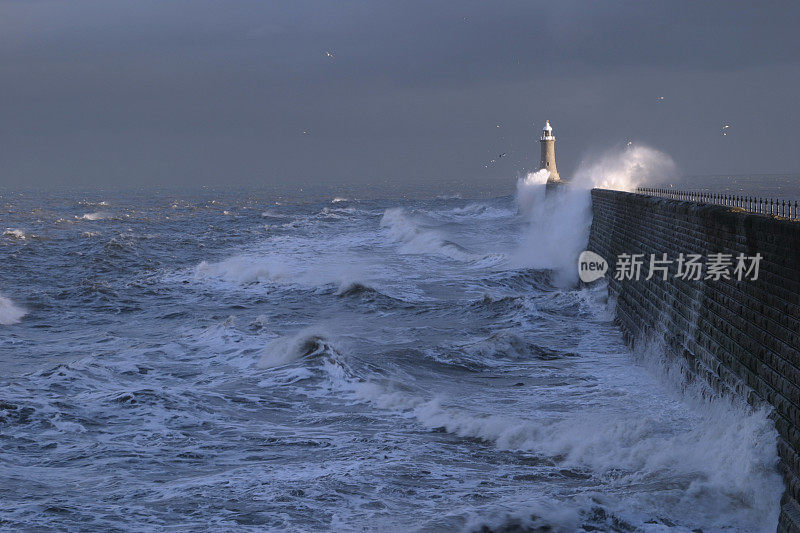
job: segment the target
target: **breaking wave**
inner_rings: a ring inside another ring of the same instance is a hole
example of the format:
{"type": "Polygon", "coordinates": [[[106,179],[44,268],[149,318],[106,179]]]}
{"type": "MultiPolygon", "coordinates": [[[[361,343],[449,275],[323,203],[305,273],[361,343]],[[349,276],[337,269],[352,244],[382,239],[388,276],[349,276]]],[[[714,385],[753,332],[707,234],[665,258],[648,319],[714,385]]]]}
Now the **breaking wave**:
{"type": "Polygon", "coordinates": [[[401,244],[400,251],[405,254],[435,254],[459,261],[468,261],[477,259],[481,257],[473,253],[456,243],[444,239],[436,230],[425,228],[408,215],[403,208],[392,208],[386,210],[380,222],[380,228],[387,228],[390,239],[401,244]]]}
{"type": "Polygon", "coordinates": [[[327,334],[314,328],[302,330],[294,335],[274,339],[266,346],[257,366],[263,368],[274,368],[290,364],[304,359],[323,358],[330,363],[341,365],[342,356],[327,339],[327,334]]]}
{"type": "Polygon", "coordinates": [[[246,284],[265,281],[273,281],[291,278],[292,273],[281,261],[267,257],[235,256],[216,263],[209,263],[203,260],[195,269],[195,279],[210,278],[215,278],[240,284],[246,284]]]}

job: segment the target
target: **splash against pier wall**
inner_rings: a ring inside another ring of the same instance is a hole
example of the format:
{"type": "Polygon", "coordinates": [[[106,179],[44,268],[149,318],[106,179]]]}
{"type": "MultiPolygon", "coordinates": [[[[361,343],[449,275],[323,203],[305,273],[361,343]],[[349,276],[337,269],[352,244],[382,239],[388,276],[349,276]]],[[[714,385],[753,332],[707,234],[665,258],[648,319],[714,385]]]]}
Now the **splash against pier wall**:
{"type": "Polygon", "coordinates": [[[609,294],[617,300],[616,319],[631,344],[658,337],[673,356],[682,358],[691,376],[700,376],[720,392],[729,392],[745,398],[752,404],[770,404],[774,409],[774,420],[780,435],[779,450],[786,489],[782,502],[778,531],[800,532],[800,360],[800,223],[774,217],[745,213],[730,207],[715,206],[595,188],[592,192],[592,221],[588,249],[598,253],[609,262],[609,294]],[[759,252],[762,258],[758,280],[684,280],[674,277],[672,270],[666,282],[658,275],[645,281],[650,254],[665,254],[674,261],[680,253],[754,255],[759,252]],[[646,254],[642,279],[621,281],[614,279],[616,257],[622,254],[646,254]]]}

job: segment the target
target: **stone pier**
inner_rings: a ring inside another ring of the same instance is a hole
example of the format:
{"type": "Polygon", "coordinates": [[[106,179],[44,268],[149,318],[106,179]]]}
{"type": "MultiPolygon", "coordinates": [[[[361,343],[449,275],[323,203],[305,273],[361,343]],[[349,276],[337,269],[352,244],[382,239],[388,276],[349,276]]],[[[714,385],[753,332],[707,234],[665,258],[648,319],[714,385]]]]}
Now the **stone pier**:
{"type": "Polygon", "coordinates": [[[630,345],[656,337],[672,357],[678,358],[691,375],[703,377],[716,391],[738,395],[754,405],[770,404],[779,434],[779,452],[786,489],[781,504],[779,532],[800,532],[800,360],[800,222],[745,212],[740,209],[606,190],[594,189],[592,193],[593,219],[588,248],[609,261],[609,294],[616,299],[616,318],[630,345]],[[664,253],[673,261],[680,254],[725,254],[753,256],[761,254],[758,279],[683,280],[675,277],[672,269],[666,281],[659,274],[645,281],[651,253],[661,258],[664,253]],[[641,280],[614,280],[616,258],[620,254],[645,254],[641,280]]]}

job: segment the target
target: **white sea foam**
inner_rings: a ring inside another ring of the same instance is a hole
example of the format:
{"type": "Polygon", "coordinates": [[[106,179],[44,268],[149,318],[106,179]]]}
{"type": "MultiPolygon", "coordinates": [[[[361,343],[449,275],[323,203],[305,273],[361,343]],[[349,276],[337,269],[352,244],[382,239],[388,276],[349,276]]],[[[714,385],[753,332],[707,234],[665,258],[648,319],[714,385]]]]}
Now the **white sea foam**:
{"type": "Polygon", "coordinates": [[[521,238],[519,248],[512,258],[512,265],[519,267],[550,269],[556,270],[556,283],[563,286],[574,284],[577,280],[577,257],[587,244],[591,222],[591,203],[590,190],[595,187],[631,191],[638,185],[654,179],[674,176],[676,169],[673,161],[666,155],[654,149],[642,146],[632,146],[625,149],[610,151],[584,161],[567,184],[552,191],[545,196],[545,185],[550,172],[543,170],[529,174],[517,181],[517,201],[520,214],[529,221],[529,228],[521,238]]]}
{"type": "Polygon", "coordinates": [[[6,297],[0,295],[0,325],[10,325],[18,323],[27,312],[26,310],[16,305],[13,301],[6,297]]]}

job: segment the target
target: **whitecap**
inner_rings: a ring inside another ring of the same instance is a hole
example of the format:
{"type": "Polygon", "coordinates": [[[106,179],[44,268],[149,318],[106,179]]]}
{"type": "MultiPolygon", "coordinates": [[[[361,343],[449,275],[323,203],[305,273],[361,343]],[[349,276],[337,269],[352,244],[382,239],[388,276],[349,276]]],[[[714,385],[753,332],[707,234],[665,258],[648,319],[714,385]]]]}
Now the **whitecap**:
{"type": "Polygon", "coordinates": [[[7,228],[3,234],[3,235],[8,237],[13,238],[20,240],[24,240],[33,237],[33,235],[26,234],[23,230],[11,228],[7,228]]]}
{"type": "Polygon", "coordinates": [[[76,216],[76,218],[84,220],[94,221],[106,219],[111,217],[111,213],[104,211],[99,211],[97,212],[84,214],[80,217],[76,216]]]}

